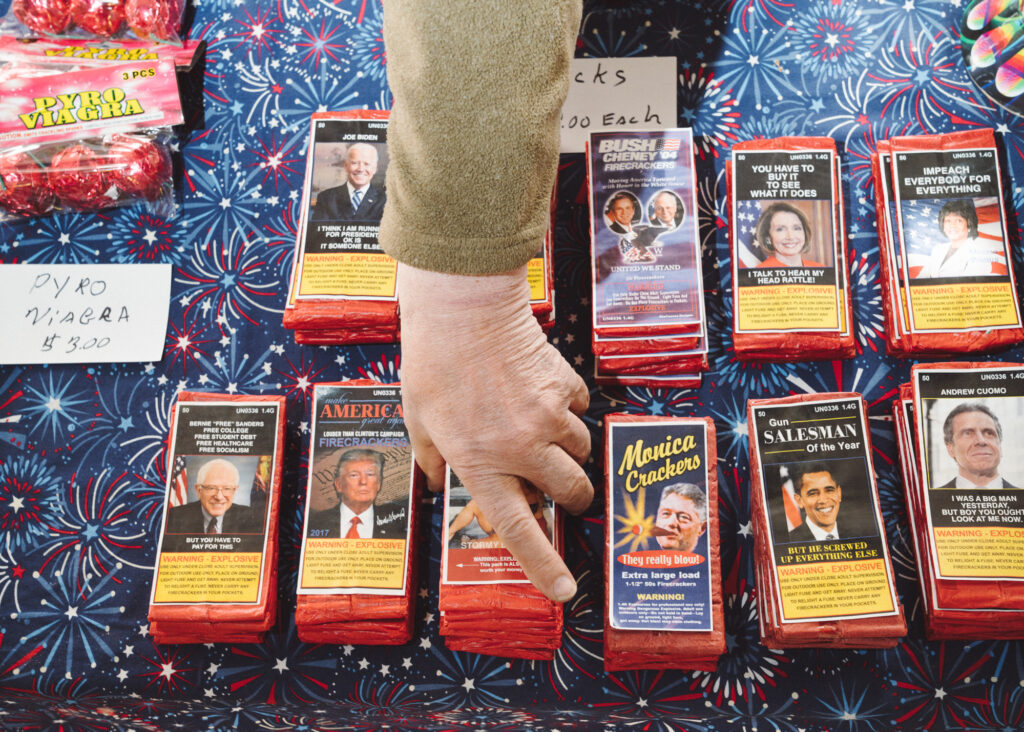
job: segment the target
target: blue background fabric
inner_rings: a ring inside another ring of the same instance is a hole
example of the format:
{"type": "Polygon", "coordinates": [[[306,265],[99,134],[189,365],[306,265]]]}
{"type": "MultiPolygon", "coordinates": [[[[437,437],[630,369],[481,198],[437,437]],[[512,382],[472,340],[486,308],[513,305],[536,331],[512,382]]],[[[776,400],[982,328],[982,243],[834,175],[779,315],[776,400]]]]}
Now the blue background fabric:
{"type": "MultiPolygon", "coordinates": [[[[377,729],[563,729],[572,726],[655,730],[1017,728],[1024,724],[1024,655],[1020,642],[926,642],[889,407],[912,362],[886,358],[881,330],[878,252],[868,159],[878,138],[990,126],[1003,134],[1011,209],[1024,207],[1024,121],[994,106],[971,84],[960,61],[958,0],[723,0],[588,2],[577,53],[594,57],[668,55],[678,58],[679,121],[698,135],[699,186],[712,368],[699,391],[593,387],[588,421],[599,456],[604,413],[711,415],[718,429],[721,537],[728,647],[715,672],[602,672],[602,500],[567,525],[566,556],[581,589],[567,606],[563,647],[549,664],[450,652],[438,634],[439,504],[428,501],[414,641],[398,648],[309,645],[297,640],[292,614],[308,449],[311,384],[367,376],[387,383],[400,377],[398,346],[301,347],[281,325],[299,209],[310,113],[320,110],[390,107],[379,0],[197,0],[189,34],[208,43],[207,60],[188,85],[190,129],[180,147],[182,209],[166,221],[137,206],[98,215],[68,214],[2,225],[0,259],[6,263],[169,262],[174,269],[164,357],[151,364],[0,367],[0,726],[12,729],[377,729]],[[754,588],[745,407],[748,398],[835,390],[861,391],[868,403],[882,508],[910,633],[898,647],[887,651],[774,650],[759,644],[754,588]],[[148,634],[146,615],[164,483],[169,411],[179,389],[286,395],[289,422],[282,499],[279,622],[262,645],[155,646],[148,634]],[[842,152],[858,355],[843,362],[738,363],[731,349],[724,159],[735,141],[783,135],[828,135],[842,152]]],[[[585,166],[571,155],[561,161],[556,239],[558,322],[550,338],[582,374],[592,373],[585,166]]],[[[1022,348],[984,359],[1023,360],[1022,348]]],[[[1013,220],[1015,266],[1021,264],[1019,233],[1013,220]]],[[[587,468],[599,487],[602,469],[597,458],[587,468]]]]}

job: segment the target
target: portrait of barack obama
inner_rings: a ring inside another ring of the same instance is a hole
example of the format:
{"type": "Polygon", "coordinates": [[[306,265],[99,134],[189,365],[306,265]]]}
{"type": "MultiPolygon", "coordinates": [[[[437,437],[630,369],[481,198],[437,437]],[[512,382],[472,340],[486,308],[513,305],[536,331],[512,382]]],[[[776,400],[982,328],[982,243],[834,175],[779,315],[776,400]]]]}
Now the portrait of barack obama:
{"type": "Polygon", "coordinates": [[[375,502],[381,490],[384,472],[385,455],[374,450],[357,448],[344,451],[340,456],[334,470],[333,484],[339,499],[338,506],[320,511],[310,511],[306,535],[317,538],[330,538],[389,539],[406,537],[407,505],[400,502],[375,502]]]}

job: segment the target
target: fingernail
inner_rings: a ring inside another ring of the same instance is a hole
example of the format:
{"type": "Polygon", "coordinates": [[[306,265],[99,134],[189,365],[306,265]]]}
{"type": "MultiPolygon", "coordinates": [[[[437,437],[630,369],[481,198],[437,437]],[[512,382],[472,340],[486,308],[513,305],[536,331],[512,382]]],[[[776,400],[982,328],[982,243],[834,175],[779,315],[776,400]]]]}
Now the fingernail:
{"type": "Polygon", "coordinates": [[[575,595],[577,591],[577,586],[575,582],[571,577],[564,575],[556,579],[553,588],[554,599],[558,602],[566,602],[572,599],[575,595]]]}

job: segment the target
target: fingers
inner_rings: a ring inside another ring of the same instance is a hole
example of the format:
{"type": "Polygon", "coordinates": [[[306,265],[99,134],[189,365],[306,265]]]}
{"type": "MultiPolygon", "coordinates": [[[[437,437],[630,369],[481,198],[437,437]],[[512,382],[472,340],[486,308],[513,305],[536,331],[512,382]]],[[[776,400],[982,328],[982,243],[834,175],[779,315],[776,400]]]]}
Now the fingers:
{"type": "Polygon", "coordinates": [[[538,488],[567,510],[574,514],[580,513],[589,507],[593,499],[593,487],[582,468],[561,447],[550,445],[541,449],[532,463],[533,469],[525,472],[525,477],[538,488]]]}
{"type": "Polygon", "coordinates": [[[590,431],[580,419],[567,415],[561,436],[556,437],[555,441],[557,445],[567,452],[577,463],[581,464],[585,463],[590,454],[591,446],[591,438],[590,431]]]}
{"type": "Polygon", "coordinates": [[[569,405],[569,410],[578,417],[582,417],[589,406],[589,392],[584,379],[569,366],[567,362],[565,364],[570,374],[570,388],[569,392],[570,398],[569,405]]]}
{"type": "Polygon", "coordinates": [[[415,420],[410,418],[406,411],[406,424],[413,449],[415,460],[426,476],[428,489],[434,493],[443,490],[445,482],[445,461],[426,433],[415,420]]]}
{"type": "Polygon", "coordinates": [[[556,602],[566,602],[576,594],[576,583],[565,564],[541,529],[536,519],[530,511],[522,492],[519,479],[508,476],[493,476],[486,479],[466,482],[466,487],[475,498],[484,514],[491,521],[498,536],[506,547],[519,562],[528,579],[549,598],[556,602]]]}

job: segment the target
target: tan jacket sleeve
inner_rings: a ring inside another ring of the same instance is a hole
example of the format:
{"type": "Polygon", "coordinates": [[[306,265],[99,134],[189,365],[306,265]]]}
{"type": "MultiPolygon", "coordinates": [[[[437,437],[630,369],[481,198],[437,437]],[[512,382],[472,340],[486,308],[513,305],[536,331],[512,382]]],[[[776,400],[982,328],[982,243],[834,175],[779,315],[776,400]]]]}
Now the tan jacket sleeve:
{"type": "Polygon", "coordinates": [[[557,165],[560,119],[581,13],[580,0],[384,0],[384,35],[389,83],[395,99],[388,134],[387,202],[380,230],[381,247],[395,259],[421,269],[462,274],[492,274],[520,267],[539,250],[548,222],[550,196],[557,165]]]}

